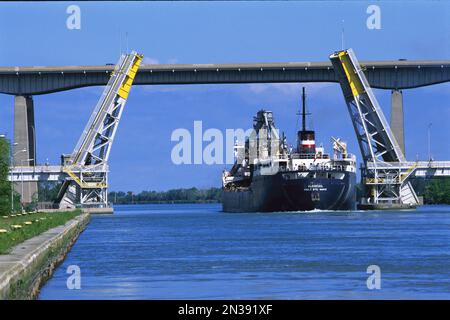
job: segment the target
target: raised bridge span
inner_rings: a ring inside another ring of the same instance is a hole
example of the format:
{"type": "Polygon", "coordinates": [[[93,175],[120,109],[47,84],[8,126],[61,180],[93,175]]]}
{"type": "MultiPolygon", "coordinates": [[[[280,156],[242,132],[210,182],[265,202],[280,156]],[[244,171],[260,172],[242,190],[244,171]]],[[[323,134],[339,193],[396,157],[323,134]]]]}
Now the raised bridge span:
{"type": "MultiPolygon", "coordinates": [[[[10,67],[0,67],[0,93],[15,95],[14,112],[14,166],[36,166],[35,132],[33,95],[47,94],[55,92],[91,86],[107,85],[114,69],[113,65],[96,66],[10,67]]],[[[330,62],[287,62],[279,63],[204,64],[174,64],[142,65],[135,77],[134,85],[171,85],[194,84],[273,83],[328,82],[339,82],[330,62]]],[[[402,90],[437,84],[450,81],[450,60],[435,61],[431,60],[398,60],[396,61],[371,61],[361,62],[361,66],[371,87],[392,90],[391,117],[391,128],[404,152],[403,109],[402,90]]],[[[22,185],[24,191],[18,190],[22,195],[24,203],[31,202],[32,195],[37,192],[37,182],[28,182],[22,185]]]]}

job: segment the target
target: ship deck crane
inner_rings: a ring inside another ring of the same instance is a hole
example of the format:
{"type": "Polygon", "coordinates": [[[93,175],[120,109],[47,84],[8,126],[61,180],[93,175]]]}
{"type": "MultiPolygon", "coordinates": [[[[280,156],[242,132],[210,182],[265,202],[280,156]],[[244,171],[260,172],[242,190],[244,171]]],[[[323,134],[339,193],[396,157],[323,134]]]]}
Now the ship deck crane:
{"type": "Polygon", "coordinates": [[[335,52],[330,57],[334,70],[339,80],[358,142],[363,159],[362,170],[362,180],[366,191],[361,201],[361,208],[367,209],[378,208],[390,208],[394,207],[405,208],[413,207],[419,204],[419,199],[410,181],[410,177],[450,176],[450,161],[424,161],[408,162],[399,146],[373,93],[362,69],[352,49],[335,52]]]}

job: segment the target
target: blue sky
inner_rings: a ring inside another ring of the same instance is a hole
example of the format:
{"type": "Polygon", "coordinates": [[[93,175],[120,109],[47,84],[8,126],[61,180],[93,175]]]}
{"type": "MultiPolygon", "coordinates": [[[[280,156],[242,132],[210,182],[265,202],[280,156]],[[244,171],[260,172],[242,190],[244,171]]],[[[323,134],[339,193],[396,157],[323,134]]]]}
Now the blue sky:
{"type": "MultiPolygon", "coordinates": [[[[425,59],[450,59],[450,2],[384,2],[372,1],[320,2],[136,2],[86,3],[82,2],[44,3],[0,3],[0,66],[94,65],[117,62],[121,48],[126,49],[125,32],[128,32],[128,47],[144,54],[147,62],[174,63],[282,62],[287,61],[326,61],[330,53],[341,48],[341,27],[344,19],[345,47],[352,47],[360,60],[425,59]],[[81,30],[66,29],[67,6],[77,3],[81,9],[81,30]],[[366,26],[367,8],[372,3],[381,7],[381,30],[369,30],[366,26]]],[[[295,114],[300,102],[301,84],[249,84],[233,85],[134,86],[128,100],[110,157],[110,190],[141,191],[195,186],[199,187],[220,186],[222,165],[209,166],[203,165],[177,166],[171,163],[170,152],[175,143],[170,141],[171,132],[178,127],[192,130],[194,120],[203,120],[203,128],[248,128],[256,111],[261,108],[273,110],[278,128],[286,132],[290,143],[294,143],[296,121],[295,114]]],[[[100,86],[34,97],[37,132],[38,162],[58,163],[60,154],[71,152],[102,91],[100,86]]],[[[435,159],[450,159],[450,125],[450,83],[404,91],[406,150],[408,159],[427,158],[427,125],[432,122],[432,153],[435,159]]],[[[349,142],[350,150],[359,156],[359,151],[340,88],[338,84],[305,84],[318,140],[330,150],[330,136],[338,136],[349,142]]],[[[0,94],[0,132],[12,135],[13,97],[0,94]]],[[[389,118],[390,91],[376,90],[375,95],[389,118]]]]}

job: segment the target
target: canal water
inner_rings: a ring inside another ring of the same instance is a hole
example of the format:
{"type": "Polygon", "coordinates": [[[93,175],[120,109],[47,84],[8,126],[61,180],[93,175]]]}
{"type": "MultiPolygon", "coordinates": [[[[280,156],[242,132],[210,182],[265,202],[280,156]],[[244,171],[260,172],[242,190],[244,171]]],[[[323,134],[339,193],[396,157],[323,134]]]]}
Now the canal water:
{"type": "Polygon", "coordinates": [[[399,299],[404,298],[427,299],[450,299],[450,206],[424,206],[414,211],[392,212],[361,212],[255,213],[233,214],[221,212],[220,205],[190,204],[186,205],[147,205],[115,206],[115,215],[93,216],[88,227],[78,240],[65,260],[42,289],[39,299],[399,299]],[[367,284],[368,276],[367,267],[375,264],[380,270],[381,288],[369,290],[367,284]],[[67,280],[72,284],[76,283],[67,270],[72,265],[79,266],[81,289],[68,289],[67,280]]]}

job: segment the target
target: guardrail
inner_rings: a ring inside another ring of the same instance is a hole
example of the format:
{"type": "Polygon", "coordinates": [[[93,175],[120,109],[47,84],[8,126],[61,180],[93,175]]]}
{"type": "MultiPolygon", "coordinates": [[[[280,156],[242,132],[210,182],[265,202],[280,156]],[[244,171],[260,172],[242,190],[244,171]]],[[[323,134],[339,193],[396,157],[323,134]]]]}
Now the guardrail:
{"type": "Polygon", "coordinates": [[[25,173],[60,173],[64,172],[65,168],[71,167],[70,168],[71,171],[76,173],[83,172],[109,172],[109,166],[105,164],[104,165],[74,166],[62,166],[48,165],[26,166],[18,166],[10,167],[10,173],[20,173],[18,174],[25,173]]]}
{"type": "MultiPolygon", "coordinates": [[[[404,162],[391,162],[377,163],[376,166],[377,169],[408,169],[414,166],[418,169],[425,169],[429,168],[438,169],[450,169],[450,161],[406,161],[404,162]]],[[[367,162],[367,169],[375,169],[375,164],[372,162],[367,162]]]]}
{"type": "Polygon", "coordinates": [[[70,170],[70,172],[75,174],[86,173],[102,173],[109,172],[109,167],[105,164],[101,165],[77,166],[61,166],[49,165],[27,166],[18,166],[10,167],[8,178],[9,181],[18,182],[33,182],[46,181],[61,181],[66,179],[70,174],[66,171],[70,170]]]}

